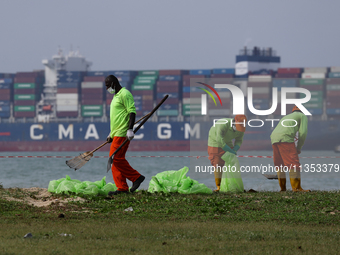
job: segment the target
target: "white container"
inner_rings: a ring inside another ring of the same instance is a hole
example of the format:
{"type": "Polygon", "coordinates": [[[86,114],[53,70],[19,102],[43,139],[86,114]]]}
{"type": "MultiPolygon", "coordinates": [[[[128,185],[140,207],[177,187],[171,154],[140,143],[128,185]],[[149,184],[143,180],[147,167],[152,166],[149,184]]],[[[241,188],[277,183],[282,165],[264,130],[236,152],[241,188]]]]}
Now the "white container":
{"type": "Polygon", "coordinates": [[[250,82],[271,82],[272,80],[272,76],[268,75],[249,75],[248,80],[250,82]]]}
{"type": "Polygon", "coordinates": [[[310,79],[308,78],[315,79],[325,79],[325,73],[302,73],[302,78],[306,78],[310,79]]]}
{"type": "Polygon", "coordinates": [[[331,67],[330,70],[330,72],[340,72],[340,67],[331,67]]]}
{"type": "Polygon", "coordinates": [[[78,105],[58,105],[57,103],[57,112],[70,111],[78,111],[78,105]]]}
{"type": "Polygon", "coordinates": [[[56,101],[57,105],[78,105],[78,100],[68,99],[60,99],[56,101]]]}
{"type": "Polygon", "coordinates": [[[82,82],[81,84],[81,88],[104,88],[104,83],[102,82],[82,82]]]}
{"type": "Polygon", "coordinates": [[[304,68],[304,72],[307,73],[327,73],[327,67],[311,67],[307,68],[304,68]]]}
{"type": "Polygon", "coordinates": [[[56,95],[56,99],[58,100],[65,99],[74,100],[78,100],[78,94],[76,93],[60,93],[56,95]]]}

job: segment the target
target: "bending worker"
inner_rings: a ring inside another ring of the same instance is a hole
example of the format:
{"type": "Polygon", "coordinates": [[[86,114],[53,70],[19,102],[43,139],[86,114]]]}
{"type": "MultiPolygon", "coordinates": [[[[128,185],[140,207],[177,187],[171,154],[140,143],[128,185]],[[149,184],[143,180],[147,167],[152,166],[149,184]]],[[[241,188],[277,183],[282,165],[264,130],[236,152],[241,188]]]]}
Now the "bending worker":
{"type": "Polygon", "coordinates": [[[225,154],[223,153],[229,152],[236,155],[242,143],[246,124],[247,120],[245,115],[236,115],[234,119],[232,118],[224,118],[219,120],[210,128],[208,142],[208,149],[209,159],[212,165],[215,169],[214,176],[215,174],[215,181],[217,188],[215,191],[219,191],[220,189],[222,173],[222,169],[225,163],[225,161],[221,157],[225,154]],[[234,144],[233,144],[232,140],[235,139],[234,144]]]}
{"type": "Polygon", "coordinates": [[[110,156],[124,142],[126,138],[129,140],[114,156],[112,166],[111,168],[114,181],[118,189],[114,192],[109,192],[108,196],[124,193],[129,193],[129,188],[125,179],[127,179],[133,182],[130,192],[134,192],[140,185],[144,181],[145,177],[131,167],[125,157],[126,152],[130,142],[134,136],[133,128],[135,120],[136,112],[134,100],[132,95],[128,90],[121,86],[117,78],[110,74],[105,80],[106,89],[110,93],[115,95],[112,100],[110,107],[110,133],[107,138],[107,142],[112,143],[110,149],[110,156]]]}
{"type": "Polygon", "coordinates": [[[291,113],[283,117],[270,136],[273,150],[273,156],[275,168],[279,170],[277,172],[279,184],[282,191],[286,191],[286,175],[284,171],[289,169],[290,182],[292,187],[292,191],[310,191],[301,189],[301,183],[300,164],[298,154],[301,154],[301,149],[305,141],[307,134],[308,121],[307,116],[304,115],[296,105],[294,107],[291,113]],[[297,146],[295,146],[294,138],[295,138],[297,131],[299,134],[297,146]]]}

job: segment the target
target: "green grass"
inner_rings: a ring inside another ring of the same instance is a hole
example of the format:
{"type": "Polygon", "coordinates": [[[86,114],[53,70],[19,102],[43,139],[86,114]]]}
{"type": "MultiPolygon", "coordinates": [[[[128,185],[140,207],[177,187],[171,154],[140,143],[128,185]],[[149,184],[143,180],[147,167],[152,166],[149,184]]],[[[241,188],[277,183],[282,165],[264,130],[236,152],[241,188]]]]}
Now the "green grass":
{"type": "MultiPolygon", "coordinates": [[[[25,204],[1,199],[5,196],[20,198],[27,196],[33,198],[38,194],[30,194],[19,189],[0,189],[0,254],[291,254],[295,253],[314,254],[340,254],[340,201],[338,192],[312,192],[308,193],[278,192],[268,192],[233,194],[194,195],[166,194],[152,194],[142,191],[134,194],[118,196],[111,200],[107,200],[101,197],[88,198],[85,202],[54,203],[48,207],[38,208],[25,204]],[[34,237],[26,240],[22,237],[30,231],[34,237]],[[61,232],[73,235],[71,236],[60,236],[61,232]],[[133,212],[123,211],[132,206],[133,212]],[[66,217],[60,218],[60,213],[66,217]]],[[[52,198],[61,200],[70,196],[53,194],[52,198]]]]}

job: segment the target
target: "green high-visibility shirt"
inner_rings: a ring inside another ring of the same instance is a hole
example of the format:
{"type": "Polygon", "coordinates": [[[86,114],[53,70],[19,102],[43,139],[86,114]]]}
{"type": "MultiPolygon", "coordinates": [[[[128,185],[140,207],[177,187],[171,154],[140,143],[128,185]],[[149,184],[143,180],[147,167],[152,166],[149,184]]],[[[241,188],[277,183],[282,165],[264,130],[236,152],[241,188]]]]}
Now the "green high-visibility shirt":
{"type": "Polygon", "coordinates": [[[236,130],[234,131],[230,123],[234,119],[232,118],[222,118],[215,123],[215,126],[210,127],[208,142],[208,146],[212,147],[216,147],[223,148],[226,144],[231,148],[232,148],[236,145],[242,146],[241,145],[243,141],[244,132],[241,132],[236,130]],[[234,146],[232,142],[233,139],[235,139],[234,144],[234,146]],[[227,123],[225,122],[228,121],[227,123]]]}
{"type": "Polygon", "coordinates": [[[111,102],[110,109],[110,131],[111,129],[110,135],[112,139],[114,136],[121,137],[125,137],[128,129],[129,121],[129,117],[130,113],[136,113],[135,105],[133,97],[131,93],[126,89],[123,86],[119,91],[113,98],[111,102]]]}
{"type": "Polygon", "coordinates": [[[308,119],[306,115],[301,112],[296,111],[294,112],[289,114],[283,117],[279,122],[276,127],[273,131],[270,137],[271,138],[271,142],[272,144],[282,142],[286,142],[293,143],[297,132],[299,133],[298,137],[297,150],[300,151],[305,141],[307,135],[308,127],[308,119]],[[283,125],[282,124],[282,120],[283,122],[284,120],[283,125]],[[284,127],[286,126],[291,126],[289,127],[284,127]]]}

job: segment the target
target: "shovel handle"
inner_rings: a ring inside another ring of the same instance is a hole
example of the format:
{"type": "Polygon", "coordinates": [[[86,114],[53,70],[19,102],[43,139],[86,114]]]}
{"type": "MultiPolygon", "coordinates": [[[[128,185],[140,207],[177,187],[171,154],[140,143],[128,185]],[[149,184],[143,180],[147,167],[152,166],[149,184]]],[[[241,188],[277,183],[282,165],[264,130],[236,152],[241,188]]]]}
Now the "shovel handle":
{"type": "MultiPolygon", "coordinates": [[[[166,95],[162,100],[150,113],[146,115],[136,122],[137,124],[140,120],[144,119],[143,120],[133,132],[136,133],[140,128],[152,115],[164,102],[168,97],[168,95],[166,95]]],[[[116,150],[110,157],[111,158],[113,158],[114,155],[127,143],[128,139],[126,138],[125,140],[116,150]]]]}

